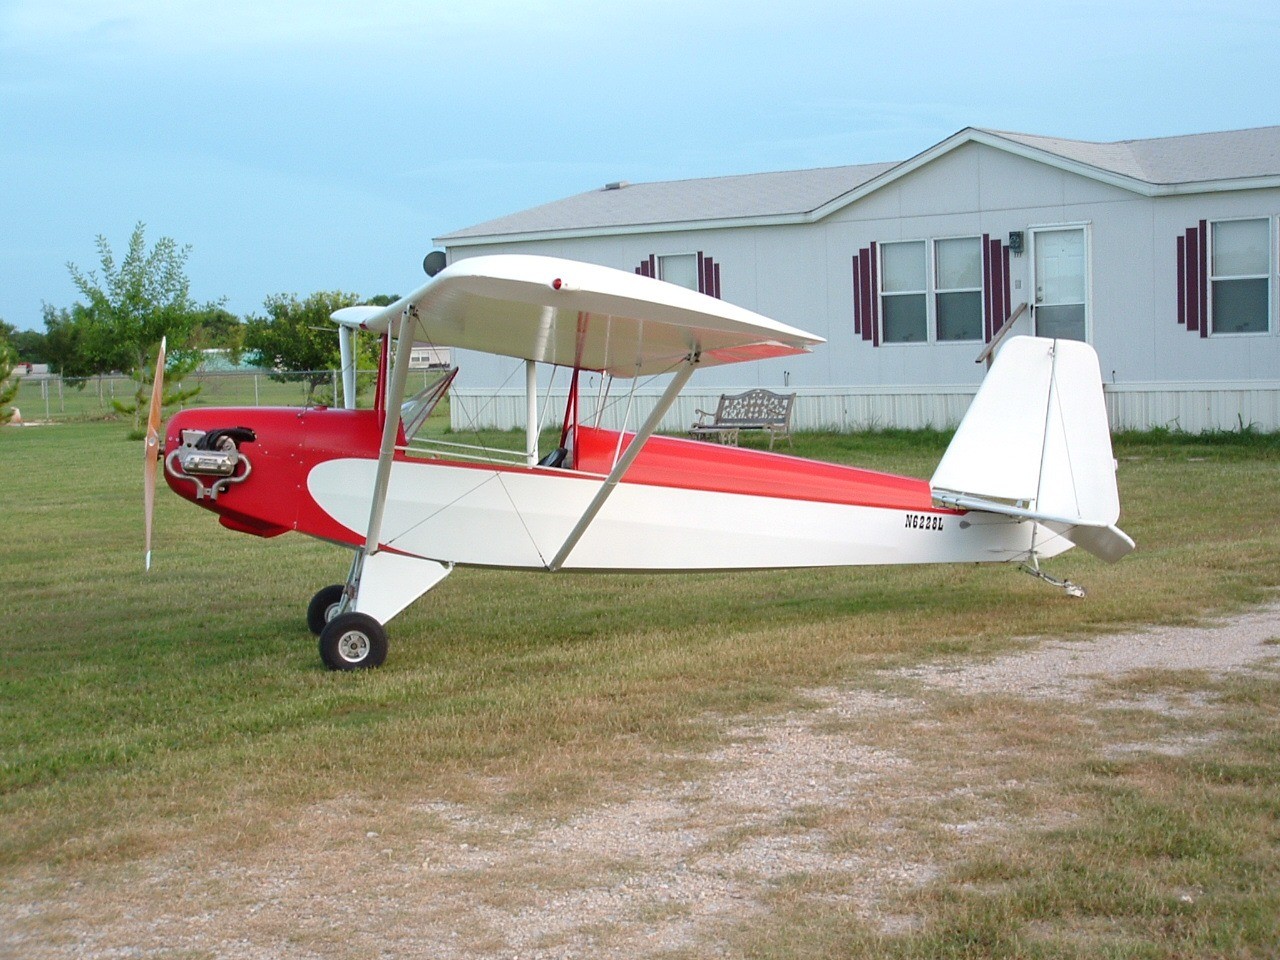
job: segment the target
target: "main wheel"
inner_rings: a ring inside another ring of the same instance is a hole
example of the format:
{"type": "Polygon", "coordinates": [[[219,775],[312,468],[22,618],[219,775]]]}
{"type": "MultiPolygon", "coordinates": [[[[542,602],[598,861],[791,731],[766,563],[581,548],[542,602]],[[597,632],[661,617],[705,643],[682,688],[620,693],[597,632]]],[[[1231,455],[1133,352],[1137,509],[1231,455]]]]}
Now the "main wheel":
{"type": "Polygon", "coordinates": [[[324,626],[319,636],[319,650],[322,661],[330,670],[351,670],[373,668],[381,665],[385,660],[388,648],[387,636],[383,626],[367,614],[348,612],[337,615],[324,626]]]}
{"type": "Polygon", "coordinates": [[[345,589],[345,584],[335,584],[326,587],[317,592],[310,602],[307,611],[307,624],[309,629],[314,635],[319,636],[327,623],[333,619],[339,612],[345,589]]]}

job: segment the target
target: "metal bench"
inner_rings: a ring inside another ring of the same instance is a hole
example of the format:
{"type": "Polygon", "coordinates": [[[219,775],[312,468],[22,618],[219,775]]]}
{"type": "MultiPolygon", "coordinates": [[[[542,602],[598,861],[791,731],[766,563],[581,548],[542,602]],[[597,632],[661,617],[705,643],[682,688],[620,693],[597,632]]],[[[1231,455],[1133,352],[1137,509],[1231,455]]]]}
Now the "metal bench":
{"type": "Polygon", "coordinates": [[[737,446],[740,431],[766,431],[769,435],[769,449],[773,448],[775,439],[781,435],[791,444],[791,419],[796,394],[783,395],[759,388],[735,395],[721,395],[714,414],[697,409],[698,420],[688,430],[690,437],[713,437],[721,443],[737,446]]]}

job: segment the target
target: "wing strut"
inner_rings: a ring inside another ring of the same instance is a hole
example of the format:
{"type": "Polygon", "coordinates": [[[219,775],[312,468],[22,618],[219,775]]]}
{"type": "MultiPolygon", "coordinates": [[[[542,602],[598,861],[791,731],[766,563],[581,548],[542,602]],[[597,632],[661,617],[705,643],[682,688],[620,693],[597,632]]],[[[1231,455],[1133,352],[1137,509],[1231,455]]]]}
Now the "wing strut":
{"type": "Polygon", "coordinates": [[[689,379],[699,363],[698,354],[692,354],[684,361],[646,420],[635,435],[623,453],[547,568],[551,572],[559,570],[604,505],[624,474],[655,430],[689,379]]]}
{"type": "Polygon", "coordinates": [[[400,419],[400,412],[406,386],[412,347],[412,331],[417,309],[409,305],[402,313],[396,340],[396,352],[388,387],[384,416],[383,431],[373,493],[371,512],[364,550],[366,556],[377,552],[400,419]]]}
{"type": "Polygon", "coordinates": [[[356,331],[351,327],[344,325],[339,325],[338,330],[341,370],[341,380],[343,403],[343,409],[356,409],[356,378],[355,343],[356,331]]]}

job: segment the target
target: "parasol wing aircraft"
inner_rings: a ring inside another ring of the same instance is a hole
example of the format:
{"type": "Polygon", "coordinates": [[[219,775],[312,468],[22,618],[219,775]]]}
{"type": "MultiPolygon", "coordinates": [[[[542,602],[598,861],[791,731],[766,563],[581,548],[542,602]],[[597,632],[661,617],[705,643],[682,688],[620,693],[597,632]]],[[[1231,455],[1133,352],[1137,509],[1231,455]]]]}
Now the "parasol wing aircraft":
{"type": "Polygon", "coordinates": [[[930,482],[775,453],[654,434],[689,378],[701,367],[806,353],[823,338],[683,287],[593,264],[538,256],[500,255],[469,258],[447,267],[416,291],[385,307],[355,306],[334,313],[342,349],[344,399],[342,408],[187,409],[169,419],[160,453],[167,483],[176,493],[217,514],[223,526],[265,538],[296,531],[352,550],[348,579],[317,591],[306,612],[324,664],[335,671],[379,666],[387,655],[386,623],[445,578],[456,565],[555,571],[677,571],[930,563],[1013,562],[1075,594],[1080,588],[1042,573],[1038,562],[1077,545],[1111,562],[1133,550],[1133,541],[1117,528],[1119,500],[1096,354],[1084,343],[1024,337],[1010,339],[1000,352],[930,482]],[[471,349],[525,360],[528,414],[526,450],[507,453],[420,435],[419,426],[452,382],[456,369],[415,397],[406,399],[411,350],[419,344],[471,349]],[[607,429],[581,415],[579,375],[584,372],[632,383],[650,375],[667,379],[662,395],[635,431],[607,429]],[[559,446],[543,455],[538,448],[537,365],[568,369],[572,377],[559,446]],[[382,355],[373,409],[356,409],[352,342],[358,329],[382,338],[382,355]]]}

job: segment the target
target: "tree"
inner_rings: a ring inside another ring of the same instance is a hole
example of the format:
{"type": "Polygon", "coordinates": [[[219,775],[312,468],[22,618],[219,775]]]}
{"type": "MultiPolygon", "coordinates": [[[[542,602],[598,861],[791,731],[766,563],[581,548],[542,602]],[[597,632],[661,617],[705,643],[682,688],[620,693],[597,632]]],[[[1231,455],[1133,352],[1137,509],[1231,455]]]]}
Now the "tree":
{"type": "Polygon", "coordinates": [[[17,393],[20,383],[16,376],[9,380],[15,360],[6,338],[6,331],[14,329],[0,320],[0,424],[8,423],[13,415],[13,409],[5,405],[11,403],[17,393]]]}
{"type": "MultiPolygon", "coordinates": [[[[95,271],[84,272],[75,263],[67,263],[72,279],[87,302],[66,311],[55,311],[46,306],[46,325],[51,341],[57,335],[60,346],[68,348],[60,357],[64,375],[72,368],[81,376],[120,370],[139,382],[133,403],[113,402],[119,412],[133,416],[135,433],[140,432],[150,395],[151,365],[161,339],[167,336],[173,361],[167,369],[178,377],[198,365],[198,353],[186,349],[199,307],[191,300],[185,266],[191,247],[178,245],[173,239],[162,236],[148,252],[145,239],[145,224],[136,223],[125,255],[118,264],[105,236],[97,236],[101,276],[95,271]]],[[[195,390],[182,394],[166,393],[165,405],[192,395],[195,390]]]]}
{"type": "Polygon", "coordinates": [[[69,308],[56,308],[48,304],[43,306],[43,318],[46,329],[45,347],[52,369],[65,379],[78,382],[80,387],[86,378],[121,369],[119,352],[111,341],[110,334],[96,318],[90,308],[78,303],[69,308]]]}
{"type": "Polygon", "coordinates": [[[49,362],[46,343],[46,335],[38,331],[30,330],[20,330],[10,333],[8,337],[10,345],[16,352],[19,360],[23,362],[36,364],[49,362]]]}
{"type": "MultiPolygon", "coordinates": [[[[341,366],[336,327],[329,318],[338,309],[360,303],[362,299],[354,294],[334,291],[313,293],[304,300],[285,294],[270,295],[264,302],[266,316],[249,316],[245,322],[244,341],[246,353],[255,366],[270,370],[273,379],[289,382],[303,382],[306,386],[306,402],[310,405],[318,391],[331,383],[332,371],[341,366]]],[[[367,368],[377,364],[377,346],[372,337],[357,337],[356,364],[367,368]]]]}
{"type": "Polygon", "coordinates": [[[238,361],[244,347],[244,326],[238,317],[217,304],[208,304],[195,311],[190,341],[193,346],[202,349],[225,350],[233,363],[238,361]]]}

